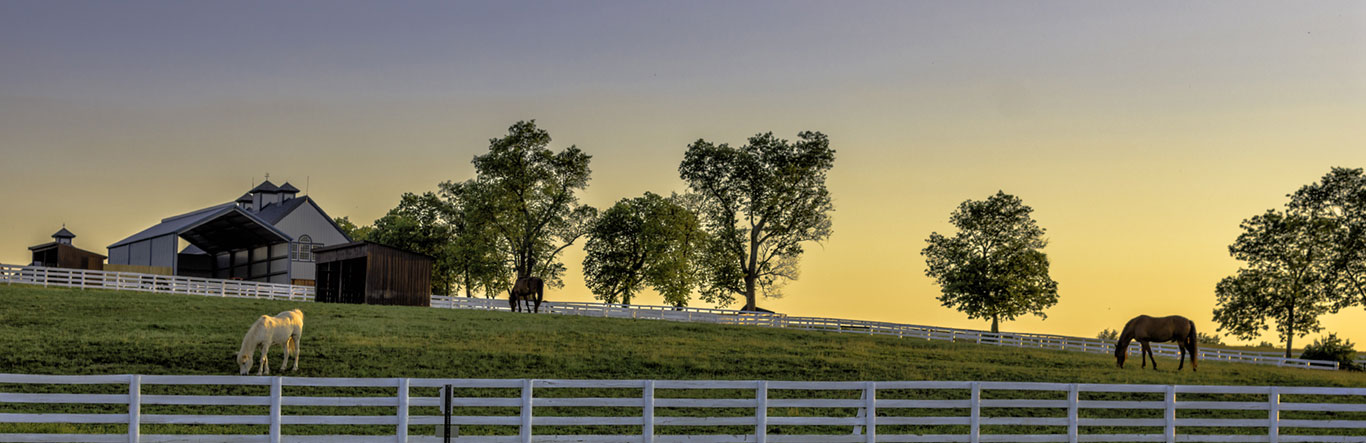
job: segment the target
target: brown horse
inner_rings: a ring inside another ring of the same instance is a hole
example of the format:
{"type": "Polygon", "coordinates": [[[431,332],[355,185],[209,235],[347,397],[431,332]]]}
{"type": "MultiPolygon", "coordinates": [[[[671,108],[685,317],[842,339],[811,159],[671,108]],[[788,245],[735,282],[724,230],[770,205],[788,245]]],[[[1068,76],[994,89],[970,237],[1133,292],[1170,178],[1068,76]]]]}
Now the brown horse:
{"type": "Polygon", "coordinates": [[[532,310],[537,313],[539,312],[539,307],[543,300],[544,283],[541,278],[529,276],[519,279],[509,291],[509,302],[514,313],[523,309],[519,301],[524,301],[528,303],[526,310],[532,310]],[[534,302],[534,307],[529,305],[534,302]]]}
{"type": "Polygon", "coordinates": [[[1130,342],[1135,339],[1140,342],[1142,350],[1140,356],[1145,369],[1148,359],[1152,359],[1153,367],[1157,370],[1157,364],[1150,347],[1149,342],[1164,342],[1173,341],[1177,343],[1181,353],[1178,371],[1183,368],[1185,356],[1189,352],[1193,372],[1197,368],[1197,333],[1193,322],[1184,317],[1175,315],[1159,318],[1141,315],[1130,320],[1125,326],[1116,344],[1115,353],[1118,368],[1123,368],[1130,342]]]}

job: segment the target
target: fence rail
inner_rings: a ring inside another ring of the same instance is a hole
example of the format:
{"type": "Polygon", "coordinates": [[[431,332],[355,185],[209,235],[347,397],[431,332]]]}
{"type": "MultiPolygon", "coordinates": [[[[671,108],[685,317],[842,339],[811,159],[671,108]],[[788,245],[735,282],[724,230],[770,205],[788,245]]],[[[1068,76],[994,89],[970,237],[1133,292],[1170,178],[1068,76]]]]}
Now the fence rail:
{"type": "Polygon", "coordinates": [[[235,280],[229,280],[121,272],[10,265],[0,264],[0,280],[8,284],[20,284],[87,289],[101,289],[243,298],[279,299],[301,301],[312,301],[315,295],[313,287],[235,280]]]}
{"type": "MultiPolygon", "coordinates": [[[[706,308],[571,302],[546,302],[540,307],[545,311],[558,314],[615,318],[649,319],[736,325],[745,325],[966,342],[1006,346],[1113,354],[1115,343],[1098,339],[1027,333],[992,333],[978,330],[842,319],[788,316],[783,314],[706,308]]],[[[5,265],[0,263],[0,282],[91,289],[108,289],[227,297],[314,301],[314,287],[241,281],[132,273],[5,265]]],[[[1249,351],[1218,348],[1201,348],[1199,357],[1204,360],[1319,369],[1338,369],[1338,362],[1283,357],[1274,352],[1249,351]]],[[[432,295],[432,307],[507,311],[511,308],[505,300],[432,295]]],[[[1151,345],[1155,355],[1176,358],[1180,355],[1179,347],[1171,344],[1158,343],[1151,345]]],[[[1140,347],[1131,345],[1129,355],[1137,355],[1140,347]]],[[[1366,363],[1366,359],[1358,359],[1357,364],[1366,363]]]]}
{"type": "Polygon", "coordinates": [[[1175,442],[1366,442],[1366,388],[1088,384],[953,381],[885,381],[845,382],[750,381],[329,378],[134,375],[74,376],[0,374],[0,442],[124,441],[129,442],[199,441],[304,442],[439,442],[448,434],[456,442],[978,442],[1001,441],[1042,442],[1136,441],[1175,442]],[[74,405],[103,405],[100,412],[30,412],[74,405]],[[215,395],[198,392],[256,388],[255,394],[215,395]],[[193,434],[199,425],[215,425],[216,435],[193,434]],[[35,432],[24,427],[47,429],[79,433],[35,432]],[[141,433],[149,425],[159,433],[141,433]]]}

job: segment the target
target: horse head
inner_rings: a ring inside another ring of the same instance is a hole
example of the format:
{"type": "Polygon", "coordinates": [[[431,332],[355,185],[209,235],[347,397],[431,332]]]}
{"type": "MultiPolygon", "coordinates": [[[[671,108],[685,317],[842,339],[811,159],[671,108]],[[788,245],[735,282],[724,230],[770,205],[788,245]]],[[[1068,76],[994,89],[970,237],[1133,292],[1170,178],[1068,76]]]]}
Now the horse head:
{"type": "Polygon", "coordinates": [[[1115,346],[1115,354],[1117,367],[1121,369],[1123,368],[1127,355],[1127,350],[1130,340],[1120,339],[1115,346]]]}
{"type": "Polygon", "coordinates": [[[246,355],[238,352],[235,356],[240,370],[239,375],[248,375],[249,372],[253,364],[253,360],[251,355],[246,355]]]}

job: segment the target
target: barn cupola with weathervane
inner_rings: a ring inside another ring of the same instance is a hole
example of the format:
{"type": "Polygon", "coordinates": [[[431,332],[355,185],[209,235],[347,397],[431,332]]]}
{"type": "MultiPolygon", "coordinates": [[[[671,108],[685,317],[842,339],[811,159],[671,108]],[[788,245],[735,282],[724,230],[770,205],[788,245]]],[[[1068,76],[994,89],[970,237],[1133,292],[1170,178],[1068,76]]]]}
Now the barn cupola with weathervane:
{"type": "Polygon", "coordinates": [[[55,241],[55,243],[59,244],[72,245],[72,241],[76,236],[75,234],[66,229],[65,224],[61,229],[52,235],[55,241]]]}

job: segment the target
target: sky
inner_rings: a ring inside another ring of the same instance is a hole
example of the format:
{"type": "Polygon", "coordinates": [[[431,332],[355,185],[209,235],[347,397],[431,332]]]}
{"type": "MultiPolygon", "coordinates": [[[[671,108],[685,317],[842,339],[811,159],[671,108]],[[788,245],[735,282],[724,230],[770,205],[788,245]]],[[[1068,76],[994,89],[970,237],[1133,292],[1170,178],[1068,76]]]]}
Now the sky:
{"type": "MultiPolygon", "coordinates": [[[[737,145],[761,131],[792,139],[803,129],[827,133],[837,154],[827,183],[835,204],[832,237],[806,248],[799,279],[760,306],[789,314],[984,329],[990,324],[941,305],[920,253],[931,232],[954,233],[948,215],[959,203],[1004,191],[1021,198],[1047,233],[1052,275],[1061,298],[1044,319],[1030,316],[1002,323],[1001,330],[1091,336],[1139,314],[1190,316],[1201,332],[1214,332],[1215,283],[1241,266],[1227,253],[1242,220],[1286,203],[1286,195],[1339,167],[1366,167],[1366,2],[1123,2],[1043,1],[993,2],[623,2],[351,2],[60,2],[8,0],[0,3],[0,263],[27,264],[29,251],[66,223],[79,247],[97,251],[166,217],[233,200],[265,177],[303,187],[330,215],[368,224],[396,205],[402,193],[435,190],[439,182],[471,178],[471,160],[518,120],[533,119],[552,134],[554,151],[574,144],[592,156],[592,180],[581,201],[603,209],[621,198],[686,190],[676,171],[687,145],[698,138],[737,145]]],[[[592,301],[581,280],[582,240],[565,255],[567,284],[546,294],[550,301],[592,301]]],[[[1366,308],[1356,307],[1322,318],[1326,330],[1366,344],[1366,308]]],[[[648,294],[636,302],[660,304],[648,294]]]]}

